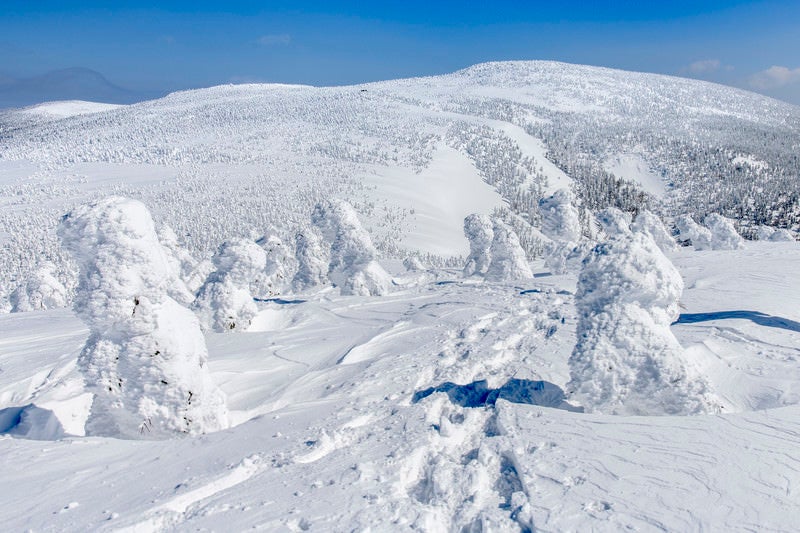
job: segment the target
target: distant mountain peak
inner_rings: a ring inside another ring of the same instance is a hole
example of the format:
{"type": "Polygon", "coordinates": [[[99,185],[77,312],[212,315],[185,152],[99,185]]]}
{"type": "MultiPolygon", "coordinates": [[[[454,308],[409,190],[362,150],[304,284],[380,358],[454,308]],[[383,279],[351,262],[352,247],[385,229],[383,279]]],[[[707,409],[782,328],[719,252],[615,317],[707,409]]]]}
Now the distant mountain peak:
{"type": "Polygon", "coordinates": [[[134,103],[155,96],[125,89],[111,82],[101,73],[85,67],[76,66],[47,72],[41,75],[20,79],[0,78],[0,108],[15,107],[23,107],[51,101],[78,100],[116,104],[134,103]]]}

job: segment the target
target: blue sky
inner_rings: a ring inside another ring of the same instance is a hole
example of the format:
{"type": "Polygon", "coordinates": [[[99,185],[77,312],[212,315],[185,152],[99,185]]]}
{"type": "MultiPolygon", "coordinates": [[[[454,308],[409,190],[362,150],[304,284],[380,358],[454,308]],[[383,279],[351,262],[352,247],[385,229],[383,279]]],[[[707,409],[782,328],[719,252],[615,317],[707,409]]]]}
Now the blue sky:
{"type": "Polygon", "coordinates": [[[448,1],[359,2],[355,1],[175,2],[4,0],[0,2],[0,75],[19,78],[73,66],[95,69],[117,84],[130,89],[164,91],[234,82],[261,81],[333,85],[450,72],[481,61],[516,59],[548,59],[694,77],[747,88],[800,104],[800,2],[796,0],[740,1],[547,1],[452,2],[448,1]]]}

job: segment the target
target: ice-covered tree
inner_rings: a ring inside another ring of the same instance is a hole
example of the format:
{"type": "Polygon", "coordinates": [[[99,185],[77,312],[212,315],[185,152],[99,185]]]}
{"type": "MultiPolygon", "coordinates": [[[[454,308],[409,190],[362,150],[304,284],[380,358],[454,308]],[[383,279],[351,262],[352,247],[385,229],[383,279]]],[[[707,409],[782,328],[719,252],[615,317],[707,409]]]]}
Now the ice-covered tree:
{"type": "Polygon", "coordinates": [[[631,232],[631,219],[629,215],[617,208],[610,207],[601,210],[596,213],[596,219],[603,234],[610,239],[622,235],[629,235],[631,232]]]}
{"type": "Polygon", "coordinates": [[[744,248],[744,240],[738,233],[733,225],[732,221],[716,213],[713,213],[706,216],[704,223],[711,233],[711,249],[716,250],[732,250],[744,248]]]}
{"type": "Polygon", "coordinates": [[[485,275],[491,262],[491,250],[494,234],[492,218],[487,215],[475,214],[470,214],[464,220],[464,234],[469,241],[470,249],[470,253],[463,271],[465,276],[469,276],[476,275],[481,276],[485,275]]]}
{"type": "Polygon", "coordinates": [[[251,286],[253,294],[261,298],[269,298],[281,294],[289,285],[292,277],[290,273],[290,262],[294,263],[293,255],[276,232],[272,231],[259,238],[256,243],[264,249],[266,256],[263,272],[259,273],[251,286]]]}
{"type": "Polygon", "coordinates": [[[303,291],[312,287],[328,283],[328,266],[330,262],[329,253],[323,246],[322,240],[315,228],[309,227],[297,233],[295,239],[295,255],[298,263],[298,267],[292,281],[292,286],[295,291],[303,291]]]}
{"type": "Polygon", "coordinates": [[[333,199],[317,204],[312,215],[312,221],[330,245],[330,262],[328,268],[328,277],[335,287],[339,287],[342,295],[383,295],[388,293],[392,278],[376,261],[376,251],[368,233],[362,226],[353,207],[345,201],[333,199]]]}
{"type": "Polygon", "coordinates": [[[491,260],[484,278],[489,281],[506,281],[532,279],[533,275],[525,253],[520,244],[517,235],[509,225],[495,217],[492,221],[493,236],[490,251],[491,260]]]}
{"type": "Polygon", "coordinates": [[[263,272],[266,260],[266,255],[263,249],[254,242],[242,239],[223,242],[212,259],[215,269],[208,277],[198,292],[193,308],[205,329],[219,332],[242,331],[247,329],[258,310],[251,292],[251,283],[263,272]]]}
{"type": "Polygon", "coordinates": [[[695,250],[706,250],[711,249],[712,236],[710,231],[696,223],[691,215],[685,214],[676,218],[675,223],[679,233],[679,239],[682,241],[690,241],[695,250]]]}
{"type": "Polygon", "coordinates": [[[626,415],[647,414],[688,414],[704,412],[713,409],[705,381],[689,369],[681,347],[668,327],[679,315],[678,301],[683,289],[683,282],[679,273],[650,237],[642,233],[621,231],[594,248],[584,261],[580,275],[575,299],[578,314],[577,343],[569,360],[571,380],[567,387],[587,411],[626,415]]]}
{"type": "Polygon", "coordinates": [[[425,266],[419,257],[414,255],[406,257],[403,261],[403,265],[408,272],[417,272],[426,270],[425,266]]]}
{"type": "Polygon", "coordinates": [[[159,241],[166,250],[170,273],[169,293],[171,297],[183,305],[190,306],[194,299],[194,293],[197,287],[191,288],[186,280],[191,279],[198,263],[186,249],[182,247],[175,232],[168,225],[164,224],[158,230],[159,241]]]}
{"type": "Polygon", "coordinates": [[[539,201],[539,210],[542,220],[541,232],[554,241],[563,241],[577,243],[581,238],[581,226],[579,213],[574,204],[574,197],[568,189],[559,189],[553,195],[539,201]]]}
{"type": "Polygon", "coordinates": [[[655,214],[647,210],[640,211],[631,225],[631,229],[636,232],[640,232],[649,236],[664,253],[677,250],[677,244],[675,240],[667,230],[660,218],[655,214]]]}
{"type": "Polygon", "coordinates": [[[790,242],[795,241],[795,237],[789,230],[782,228],[775,228],[767,226],[759,226],[757,234],[758,240],[778,242],[790,242]]]}
{"type": "Polygon", "coordinates": [[[67,290],[56,276],[55,265],[48,262],[35,271],[25,283],[18,286],[9,296],[12,312],[23,312],[66,307],[68,298],[67,290]]]}
{"type": "Polygon", "coordinates": [[[542,221],[542,233],[553,240],[546,248],[545,255],[545,265],[553,274],[562,274],[580,264],[583,255],[579,243],[582,238],[581,220],[579,211],[574,205],[574,197],[568,189],[559,189],[551,196],[540,200],[538,205],[542,221]]]}
{"type": "Polygon", "coordinates": [[[169,296],[170,268],[169,252],[159,242],[150,213],[141,202],[120,197],[112,197],[75,208],[64,217],[59,227],[59,235],[65,248],[71,252],[80,270],[74,305],[75,313],[89,326],[90,334],[77,362],[89,390],[95,394],[86,428],[87,434],[116,436],[126,438],[161,438],[183,433],[196,434],[220,429],[228,426],[224,395],[212,382],[208,368],[205,341],[195,316],[169,296]]]}

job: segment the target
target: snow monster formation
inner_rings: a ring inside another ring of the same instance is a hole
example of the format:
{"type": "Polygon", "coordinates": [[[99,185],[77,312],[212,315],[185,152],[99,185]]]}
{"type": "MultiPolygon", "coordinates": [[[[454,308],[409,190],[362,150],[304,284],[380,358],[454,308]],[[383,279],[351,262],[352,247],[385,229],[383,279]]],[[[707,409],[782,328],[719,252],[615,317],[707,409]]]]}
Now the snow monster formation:
{"type": "Polygon", "coordinates": [[[222,429],[228,425],[224,394],[212,383],[208,369],[205,341],[196,316],[170,297],[167,285],[171,278],[171,260],[158,239],[150,213],[141,202],[120,197],[112,197],[76,208],[63,218],[58,231],[64,247],[71,252],[80,270],[74,305],[75,312],[89,327],[90,335],[78,359],[78,366],[94,399],[86,428],[87,434],[136,439],[157,439],[182,434],[196,434],[222,429]]]}
{"type": "Polygon", "coordinates": [[[646,210],[642,210],[636,217],[634,221],[630,226],[633,231],[645,234],[651,238],[664,253],[671,252],[677,250],[677,244],[674,239],[667,230],[660,218],[655,214],[646,210]]]}
{"type": "Polygon", "coordinates": [[[464,220],[464,235],[468,239],[470,247],[470,253],[463,271],[465,277],[476,275],[479,276],[484,276],[488,270],[491,260],[491,248],[494,235],[492,218],[488,215],[474,214],[470,214],[464,220]]]}
{"type": "Polygon", "coordinates": [[[251,284],[264,270],[266,263],[266,252],[253,241],[238,239],[223,243],[212,259],[215,268],[199,291],[193,307],[204,329],[219,332],[242,331],[247,329],[258,311],[251,290],[251,284]]]}
{"type": "Polygon", "coordinates": [[[493,219],[493,236],[490,250],[491,260],[485,275],[486,281],[510,281],[528,279],[532,279],[533,275],[525,253],[520,244],[518,236],[509,225],[498,219],[493,219]]]}
{"type": "Polygon", "coordinates": [[[328,252],[323,247],[322,240],[315,228],[311,227],[297,233],[295,239],[295,254],[298,264],[298,268],[292,280],[292,288],[296,291],[303,291],[312,287],[328,283],[328,267],[330,260],[328,252]]]}
{"type": "Polygon", "coordinates": [[[334,199],[317,204],[312,215],[312,221],[330,245],[328,273],[328,277],[335,287],[339,287],[342,295],[376,296],[388,293],[392,278],[376,261],[377,254],[367,231],[363,228],[353,207],[347,202],[334,199]]]}
{"type": "Polygon", "coordinates": [[[9,298],[12,312],[24,312],[59,308],[66,307],[68,298],[66,287],[56,278],[55,265],[48,262],[40,267],[25,283],[17,287],[11,294],[9,298]]]}
{"type": "Polygon", "coordinates": [[[696,223],[690,215],[685,214],[678,217],[675,221],[676,226],[679,232],[679,239],[685,242],[690,241],[695,250],[699,251],[711,249],[712,235],[710,231],[696,223]]]}
{"type": "Polygon", "coordinates": [[[713,213],[706,216],[704,223],[711,233],[711,249],[716,250],[734,250],[744,248],[744,240],[737,232],[731,220],[717,213],[713,213]]]}
{"type": "Polygon", "coordinates": [[[683,281],[677,270],[648,235],[631,231],[623,224],[625,217],[617,210],[605,210],[598,217],[608,236],[606,241],[595,246],[584,261],[577,286],[576,305],[578,314],[577,343],[569,360],[571,379],[567,388],[587,411],[621,415],[696,414],[715,410],[704,380],[689,370],[681,347],[668,327],[679,315],[678,302],[683,289],[683,281]]]}
{"type": "Polygon", "coordinates": [[[547,248],[545,256],[545,266],[555,274],[562,274],[580,264],[584,250],[579,249],[578,245],[582,238],[579,212],[574,205],[574,197],[568,189],[559,189],[551,196],[540,200],[538,205],[542,220],[541,232],[553,241],[547,248]]]}
{"type": "Polygon", "coordinates": [[[484,277],[487,281],[510,281],[524,279],[531,279],[533,275],[525,253],[513,228],[498,218],[477,214],[471,214],[464,219],[464,234],[470,245],[470,253],[463,271],[465,277],[476,276],[484,277]]]}

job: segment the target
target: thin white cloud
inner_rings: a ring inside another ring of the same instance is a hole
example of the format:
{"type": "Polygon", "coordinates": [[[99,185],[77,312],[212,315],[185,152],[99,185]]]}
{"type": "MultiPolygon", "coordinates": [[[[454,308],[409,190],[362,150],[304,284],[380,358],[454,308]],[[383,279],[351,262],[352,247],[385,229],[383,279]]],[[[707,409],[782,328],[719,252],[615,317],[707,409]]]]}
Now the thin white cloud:
{"type": "Polygon", "coordinates": [[[693,74],[705,74],[709,73],[714,72],[720,69],[722,65],[721,61],[717,59],[707,59],[693,62],[687,67],[687,71],[693,74]]]}
{"type": "Polygon", "coordinates": [[[750,79],[750,85],[754,88],[762,90],[776,89],[800,82],[800,67],[792,69],[782,66],[771,66],[771,67],[755,74],[750,79]]]}
{"type": "Polygon", "coordinates": [[[282,45],[284,46],[290,44],[291,40],[291,36],[288,34],[267,34],[269,35],[264,35],[255,40],[256,44],[263,46],[275,46],[282,45]]]}

